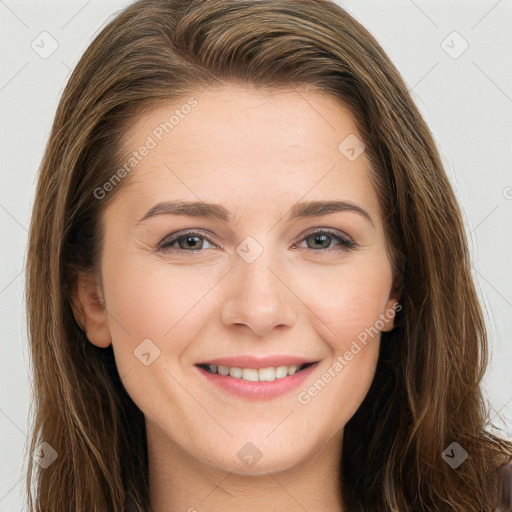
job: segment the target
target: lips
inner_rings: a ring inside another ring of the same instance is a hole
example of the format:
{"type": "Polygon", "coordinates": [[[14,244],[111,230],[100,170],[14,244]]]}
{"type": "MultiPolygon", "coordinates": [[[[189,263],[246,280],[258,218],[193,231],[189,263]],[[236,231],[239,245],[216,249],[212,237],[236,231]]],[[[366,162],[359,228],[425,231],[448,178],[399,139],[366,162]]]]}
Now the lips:
{"type": "Polygon", "coordinates": [[[305,359],[296,357],[278,358],[244,358],[240,356],[231,358],[221,358],[202,363],[196,364],[199,374],[208,385],[207,389],[210,393],[212,386],[222,392],[235,398],[259,401],[264,400],[269,400],[286,395],[290,395],[292,391],[296,389],[307,381],[318,366],[319,362],[307,362],[300,365],[279,365],[282,361],[301,363],[305,359]],[[245,364],[254,365],[254,367],[214,365],[213,361],[234,364],[245,364]],[[266,366],[270,364],[277,364],[277,367],[266,366]]]}
{"type": "Polygon", "coordinates": [[[290,366],[302,366],[306,364],[311,364],[317,361],[300,356],[284,355],[280,355],[260,357],[245,355],[242,356],[230,356],[217,358],[197,363],[197,365],[211,365],[229,367],[247,368],[258,369],[271,367],[290,366]]]}

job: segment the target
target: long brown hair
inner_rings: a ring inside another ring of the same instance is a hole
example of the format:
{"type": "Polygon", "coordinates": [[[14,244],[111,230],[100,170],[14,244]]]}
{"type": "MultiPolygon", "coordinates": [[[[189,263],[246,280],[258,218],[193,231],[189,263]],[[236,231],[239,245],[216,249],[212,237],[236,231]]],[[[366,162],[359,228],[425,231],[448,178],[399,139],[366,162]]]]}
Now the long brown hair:
{"type": "Polygon", "coordinates": [[[63,93],[40,170],[29,238],[26,293],[33,380],[34,418],[30,454],[44,441],[57,452],[57,458],[45,469],[29,461],[27,479],[29,510],[41,512],[58,511],[121,512],[130,502],[141,510],[148,506],[148,464],[144,417],[123,388],[110,347],[101,350],[89,342],[77,322],[75,296],[77,274],[98,270],[102,239],[100,220],[103,209],[132,176],[127,176],[101,199],[97,192],[121,166],[122,137],[142,112],[206,87],[236,81],[270,89],[308,87],[334,96],[350,109],[365,143],[385,225],[386,237],[395,276],[403,289],[393,331],[382,334],[380,355],[374,381],[363,403],[345,427],[340,486],[349,511],[449,511],[480,512],[497,507],[497,467],[512,450],[512,444],[485,430],[489,414],[481,394],[480,382],[487,365],[487,333],[475,291],[462,218],[433,139],[396,68],[370,33],[337,4],[322,0],[141,0],[123,11],[101,31],[80,60],[63,93]],[[457,470],[444,461],[441,453],[455,441],[469,454],[457,470]]]}

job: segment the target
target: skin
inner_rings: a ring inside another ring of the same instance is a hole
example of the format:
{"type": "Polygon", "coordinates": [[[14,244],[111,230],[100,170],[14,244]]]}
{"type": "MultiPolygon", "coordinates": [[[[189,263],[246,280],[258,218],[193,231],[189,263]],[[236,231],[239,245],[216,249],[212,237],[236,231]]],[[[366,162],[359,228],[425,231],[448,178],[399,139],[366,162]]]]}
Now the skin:
{"type": "MultiPolygon", "coordinates": [[[[299,403],[297,394],[307,389],[344,356],[357,336],[385,315],[381,331],[391,330],[394,322],[384,314],[398,304],[378,204],[365,152],[351,162],[337,148],[349,134],[358,134],[353,118],[337,99],[311,90],[278,90],[264,92],[245,85],[228,85],[193,94],[199,103],[132,171],[124,188],[104,211],[104,241],[99,279],[83,275],[78,284],[88,340],[102,348],[112,343],[119,372],[130,396],[145,414],[148,439],[152,512],[177,511],[252,511],[344,510],[338,484],[338,471],[344,428],[365,397],[374,377],[381,334],[376,334],[308,404],[299,403]],[[268,401],[249,401],[234,397],[204,382],[194,365],[201,361],[234,354],[294,354],[320,363],[301,388],[268,401]],[[211,218],[161,214],[137,223],[156,203],[176,199],[218,203],[234,214],[235,222],[227,223],[211,218]],[[351,210],[286,221],[289,210],[296,202],[333,199],[351,201],[365,210],[374,222],[351,210]],[[158,244],[171,234],[187,229],[204,230],[204,238],[175,242],[171,248],[159,251],[158,244]],[[148,367],[133,355],[143,339],[150,339],[161,353],[148,367]],[[235,250],[248,235],[254,238],[264,251],[249,264],[235,250]],[[256,464],[247,468],[236,454],[249,441],[263,454],[256,464]],[[309,234],[318,228],[336,231],[334,237],[318,241],[309,234]],[[356,249],[348,250],[335,236],[340,235],[358,244],[356,249]]],[[[127,155],[143,145],[153,130],[187,100],[157,107],[131,127],[125,146],[127,155]]]]}

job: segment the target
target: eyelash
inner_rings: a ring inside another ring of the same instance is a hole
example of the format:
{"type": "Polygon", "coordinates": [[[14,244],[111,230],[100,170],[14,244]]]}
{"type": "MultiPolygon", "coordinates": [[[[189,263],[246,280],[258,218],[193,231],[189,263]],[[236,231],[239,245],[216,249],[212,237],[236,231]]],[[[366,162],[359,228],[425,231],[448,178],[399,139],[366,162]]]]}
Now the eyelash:
{"type": "MultiPolygon", "coordinates": [[[[191,250],[171,248],[171,245],[180,240],[196,236],[207,240],[210,244],[215,245],[211,240],[202,233],[197,231],[187,231],[185,232],[177,233],[163,240],[157,247],[157,251],[162,252],[182,252],[186,253],[203,252],[201,249],[195,250],[191,249],[191,250]]],[[[342,248],[338,250],[333,250],[329,248],[319,249],[320,250],[311,249],[312,251],[327,254],[348,251],[357,249],[358,244],[344,237],[329,230],[319,230],[309,233],[297,243],[301,243],[312,237],[319,235],[327,235],[334,239],[340,241],[342,248]]],[[[292,244],[296,247],[298,244],[292,244]]]]}

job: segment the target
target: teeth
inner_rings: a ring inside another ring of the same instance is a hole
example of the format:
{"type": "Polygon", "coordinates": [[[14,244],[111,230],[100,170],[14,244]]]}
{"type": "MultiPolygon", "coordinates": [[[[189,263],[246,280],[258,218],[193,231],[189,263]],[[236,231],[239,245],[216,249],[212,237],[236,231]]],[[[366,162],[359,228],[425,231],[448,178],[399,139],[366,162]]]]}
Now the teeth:
{"type": "MultiPolygon", "coordinates": [[[[254,369],[244,369],[240,372],[243,380],[252,381],[258,381],[259,377],[258,370],[254,369]]],[[[231,371],[230,374],[231,376],[231,371]]]]}
{"type": "Polygon", "coordinates": [[[265,368],[261,369],[257,372],[260,381],[271,381],[275,380],[275,371],[273,367],[269,367],[271,368],[265,368]]]}
{"type": "Polygon", "coordinates": [[[240,378],[242,377],[242,369],[237,367],[231,367],[229,371],[229,374],[231,377],[240,378]]]}
{"type": "Polygon", "coordinates": [[[286,366],[281,366],[277,368],[275,372],[275,377],[278,378],[283,378],[287,376],[288,374],[288,367],[286,366]]]}
{"type": "Polygon", "coordinates": [[[224,376],[228,375],[232,377],[254,382],[257,381],[268,382],[287,377],[293,375],[302,368],[303,365],[280,366],[275,368],[273,367],[269,367],[260,369],[231,367],[211,365],[206,365],[211,373],[217,373],[224,376]]]}
{"type": "Polygon", "coordinates": [[[217,371],[220,374],[226,376],[229,374],[229,368],[224,366],[218,366],[217,371]]]}

